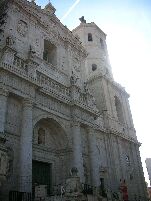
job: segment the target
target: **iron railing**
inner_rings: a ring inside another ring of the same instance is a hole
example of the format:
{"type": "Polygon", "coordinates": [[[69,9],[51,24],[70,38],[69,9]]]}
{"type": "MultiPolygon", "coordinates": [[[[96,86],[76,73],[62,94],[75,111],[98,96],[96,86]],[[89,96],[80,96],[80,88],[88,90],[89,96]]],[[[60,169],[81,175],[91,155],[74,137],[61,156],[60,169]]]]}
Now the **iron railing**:
{"type": "Polygon", "coordinates": [[[9,196],[9,201],[32,201],[32,198],[31,193],[22,192],[14,191],[10,191],[9,196]]]}

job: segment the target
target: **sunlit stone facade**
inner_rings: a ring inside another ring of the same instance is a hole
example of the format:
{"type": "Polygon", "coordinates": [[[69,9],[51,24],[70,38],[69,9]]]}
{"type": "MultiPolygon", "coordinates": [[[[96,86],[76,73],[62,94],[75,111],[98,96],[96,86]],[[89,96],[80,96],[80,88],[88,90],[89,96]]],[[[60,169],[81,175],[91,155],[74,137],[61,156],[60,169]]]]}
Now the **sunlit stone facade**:
{"type": "Polygon", "coordinates": [[[149,178],[150,182],[150,186],[151,184],[151,158],[147,158],[145,162],[146,162],[146,165],[149,178]]]}
{"type": "Polygon", "coordinates": [[[0,134],[1,138],[6,140],[5,144],[8,154],[7,177],[0,190],[0,200],[7,201],[10,193],[14,191],[32,193],[34,198],[34,190],[36,185],[45,185],[47,188],[47,197],[51,198],[59,193],[61,186],[66,186],[66,181],[70,174],[71,167],[77,167],[81,183],[91,189],[88,193],[92,194],[94,187],[98,190],[95,195],[96,199],[102,199],[102,197],[109,197],[104,199],[113,200],[115,195],[120,195],[120,181],[126,181],[130,201],[141,198],[141,201],[146,201],[146,190],[139,150],[140,143],[137,140],[131,114],[128,100],[129,96],[123,87],[116,83],[113,78],[106,45],[106,34],[94,23],[88,23],[81,17],[81,24],[71,32],[67,27],[63,25],[55,15],[55,9],[50,3],[43,9],[36,4],[35,1],[30,2],[26,0],[0,0],[0,50],[0,134]]]}

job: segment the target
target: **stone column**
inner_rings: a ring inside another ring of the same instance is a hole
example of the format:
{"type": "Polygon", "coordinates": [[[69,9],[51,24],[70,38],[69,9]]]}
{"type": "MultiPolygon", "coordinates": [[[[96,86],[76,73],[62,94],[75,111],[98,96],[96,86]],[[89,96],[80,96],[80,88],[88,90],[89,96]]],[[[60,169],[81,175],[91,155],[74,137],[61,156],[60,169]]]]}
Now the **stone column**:
{"type": "Polygon", "coordinates": [[[134,147],[135,151],[136,158],[135,159],[137,164],[138,174],[139,172],[138,182],[139,182],[141,186],[139,187],[141,187],[140,190],[142,191],[138,192],[143,196],[141,196],[141,200],[145,201],[149,200],[147,198],[147,192],[145,180],[143,169],[140,155],[139,147],[140,146],[136,144],[134,147]]]}
{"type": "Polygon", "coordinates": [[[72,132],[73,148],[73,162],[72,166],[77,168],[78,170],[78,176],[80,176],[80,179],[82,183],[84,180],[84,172],[83,163],[82,148],[82,142],[81,138],[80,125],[78,122],[73,122],[72,125],[72,132]]]}
{"type": "Polygon", "coordinates": [[[99,186],[100,184],[99,169],[99,161],[97,152],[96,141],[96,137],[93,129],[92,128],[88,128],[88,132],[89,148],[89,153],[90,161],[91,173],[92,185],[95,186],[99,186]]]}
{"type": "Polygon", "coordinates": [[[3,137],[5,124],[6,117],[7,103],[8,91],[4,89],[0,88],[0,136],[3,137]]]}
{"type": "Polygon", "coordinates": [[[33,131],[32,122],[32,102],[28,100],[24,100],[23,103],[23,108],[22,121],[22,125],[20,141],[20,191],[23,192],[32,192],[32,135],[33,131]]]}

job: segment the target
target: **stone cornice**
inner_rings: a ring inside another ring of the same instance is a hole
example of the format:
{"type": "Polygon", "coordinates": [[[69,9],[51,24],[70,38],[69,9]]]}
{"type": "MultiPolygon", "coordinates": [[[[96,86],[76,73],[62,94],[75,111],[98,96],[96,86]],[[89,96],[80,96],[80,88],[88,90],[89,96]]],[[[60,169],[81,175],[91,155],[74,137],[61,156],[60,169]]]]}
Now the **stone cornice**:
{"type": "Polygon", "coordinates": [[[93,27],[97,29],[104,37],[105,39],[107,35],[93,22],[89,23],[79,23],[81,24],[74,29],[73,28],[73,32],[75,32],[80,29],[84,27],[84,28],[87,27],[93,27]]]}
{"type": "Polygon", "coordinates": [[[69,147],[64,149],[60,149],[60,150],[50,148],[49,146],[39,145],[35,143],[33,145],[34,151],[37,150],[43,150],[45,152],[49,152],[57,154],[55,155],[62,153],[63,154],[72,152],[72,149],[69,147]]]}
{"type": "Polygon", "coordinates": [[[124,87],[123,87],[118,83],[113,80],[108,78],[104,75],[100,74],[96,75],[90,78],[89,77],[87,82],[89,83],[98,82],[96,81],[104,79],[117,89],[117,90],[121,92],[128,98],[131,96],[126,92],[126,91],[124,87]]]}
{"type": "Polygon", "coordinates": [[[135,139],[123,134],[124,133],[121,133],[114,131],[109,130],[108,134],[114,135],[123,139],[131,142],[140,146],[142,144],[139,142],[135,139]]]}
{"type": "MultiPolygon", "coordinates": [[[[99,116],[99,112],[88,106],[82,102],[78,101],[79,100],[72,101],[70,92],[66,97],[65,94],[66,93],[60,93],[62,92],[56,91],[55,92],[54,87],[50,88],[46,87],[48,88],[43,87],[43,86],[40,81],[39,81],[35,78],[31,77],[33,76],[28,76],[28,74],[24,74],[24,72],[20,71],[22,70],[8,64],[2,63],[1,62],[0,68],[4,70],[14,74],[18,77],[29,82],[30,82],[31,86],[33,83],[33,87],[37,90],[43,93],[44,94],[46,94],[51,97],[55,98],[55,99],[71,106],[73,106],[77,108],[81,108],[84,112],[89,114],[90,115],[94,117],[98,117],[99,116]]],[[[62,85],[62,87],[64,87],[68,89],[69,88],[62,85]]],[[[58,86],[62,84],[58,83],[57,82],[58,86]]]]}
{"type": "Polygon", "coordinates": [[[21,8],[25,11],[31,16],[33,16],[42,27],[44,27],[46,33],[50,34],[50,31],[48,31],[48,23],[49,25],[51,21],[55,23],[57,28],[58,26],[63,32],[66,37],[67,38],[65,38],[59,34],[59,32],[57,33],[59,38],[64,41],[68,43],[74,48],[81,52],[82,57],[86,57],[87,55],[86,51],[85,50],[81,44],[80,40],[75,37],[69,29],[65,27],[55,15],[56,14],[48,15],[48,14],[45,9],[43,9],[35,4],[26,0],[13,0],[13,1],[17,6],[21,8]],[[47,20],[42,20],[41,14],[47,17],[47,20]]]}

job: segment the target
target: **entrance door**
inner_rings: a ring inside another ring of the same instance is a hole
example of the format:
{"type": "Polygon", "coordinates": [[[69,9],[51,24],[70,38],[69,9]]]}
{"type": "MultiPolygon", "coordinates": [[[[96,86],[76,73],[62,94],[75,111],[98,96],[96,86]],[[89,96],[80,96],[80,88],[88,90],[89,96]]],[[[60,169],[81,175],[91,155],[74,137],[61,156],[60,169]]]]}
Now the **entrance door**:
{"type": "Polygon", "coordinates": [[[51,164],[37,161],[33,161],[32,164],[32,177],[33,191],[33,195],[34,193],[35,185],[47,185],[47,194],[50,195],[51,191],[52,178],[51,173],[52,171],[51,164]]]}

